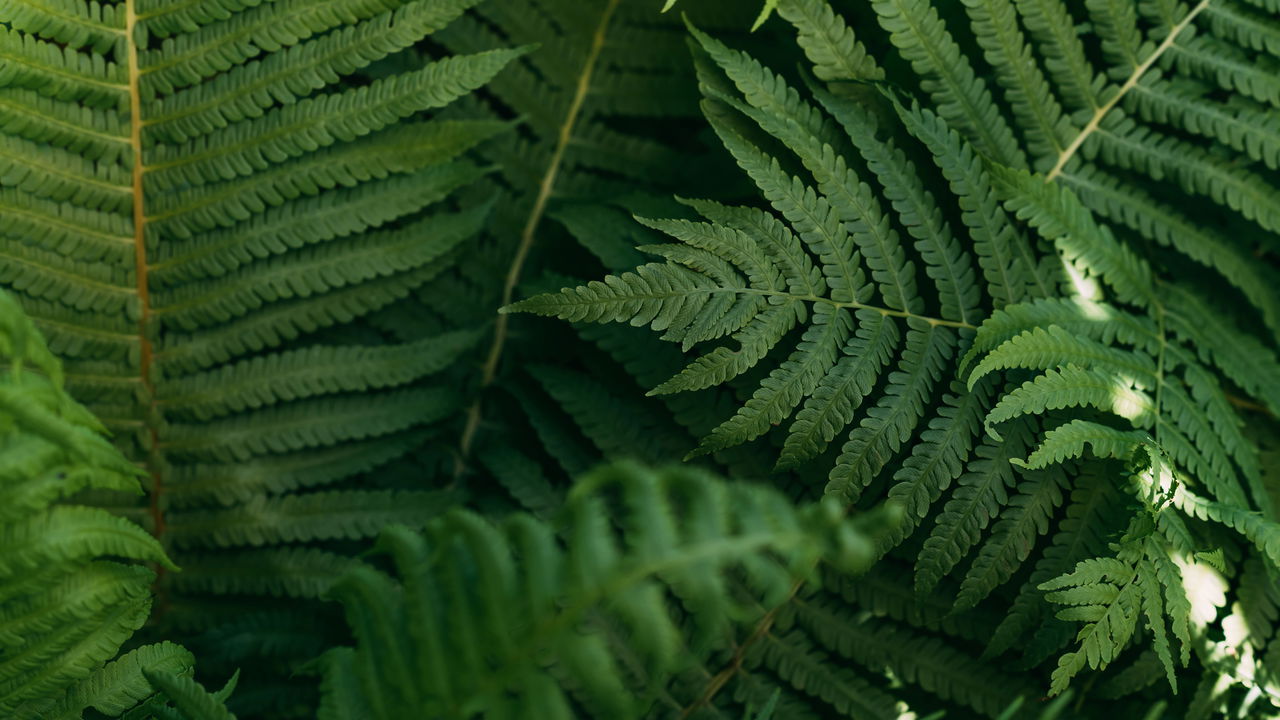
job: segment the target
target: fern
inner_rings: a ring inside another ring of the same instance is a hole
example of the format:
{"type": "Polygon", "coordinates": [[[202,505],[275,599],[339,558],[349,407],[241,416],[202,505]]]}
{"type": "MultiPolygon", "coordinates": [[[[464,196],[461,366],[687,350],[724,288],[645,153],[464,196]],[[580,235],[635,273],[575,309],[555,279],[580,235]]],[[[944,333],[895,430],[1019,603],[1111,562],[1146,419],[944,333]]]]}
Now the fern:
{"type": "MultiPolygon", "coordinates": [[[[1254,453],[1222,384],[1231,381],[1265,403],[1268,390],[1256,379],[1276,372],[1273,353],[1221,319],[1186,286],[1168,286],[1130,243],[1172,243],[1173,227],[1213,236],[1146,195],[1142,172],[1157,180],[1175,171],[1169,148],[1177,146],[1200,175],[1182,174],[1184,191],[1221,203],[1268,228],[1261,190],[1246,194],[1242,172],[1220,171],[1239,180],[1239,190],[1207,191],[1198,153],[1149,129],[1129,130],[1124,152],[1118,140],[1124,100],[1179,42],[1205,4],[1184,13],[1147,3],[1139,14],[1093,3],[1106,61],[1119,64],[1113,90],[1073,39],[1052,34],[1071,15],[1056,3],[966,2],[962,11],[941,13],[922,2],[875,2],[870,8],[933,102],[936,113],[891,90],[883,102],[848,82],[878,82],[885,73],[840,18],[818,0],[779,3],[826,88],[810,86],[813,102],[758,62],[694,29],[705,115],[739,165],[753,180],[771,210],[683,200],[701,219],[639,220],[678,242],[640,248],[661,259],[599,281],[517,302],[503,312],[529,312],[579,322],[622,322],[650,328],[697,357],[650,393],[694,392],[727,384],[745,389],[744,401],[691,451],[690,457],[717,453],[777,432],[778,466],[807,478],[818,459],[829,469],[825,491],[853,504],[871,487],[903,503],[907,522],[882,543],[882,554],[905,541],[960,479],[919,556],[917,587],[926,592],[958,567],[966,573],[959,607],[973,607],[1015,576],[1068,497],[1064,461],[1093,457],[1161,467],[1177,486],[1208,493],[1210,506],[1181,500],[1158,517],[1166,553],[1194,553],[1221,539],[1197,517],[1229,526],[1267,553],[1268,520],[1245,520],[1249,507],[1270,513],[1254,453]],[[996,72],[990,85],[947,29],[961,18],[996,72]],[[1117,165],[1124,174],[1108,175],[1109,202],[1077,180],[1105,176],[1091,162],[1117,165]],[[1033,64],[1019,18],[1047,55],[1047,77],[1033,64]],[[1054,419],[1040,443],[1022,416],[1047,413],[1054,419]],[[941,197],[918,159],[931,159],[947,184],[941,197]],[[994,374],[1039,373],[1020,385],[1001,386],[994,374]],[[1166,37],[1147,44],[1139,24],[1165,28],[1166,37]],[[994,443],[969,461],[982,426],[994,443]],[[1115,416],[1124,425],[1099,424],[1094,411],[1115,416]],[[1055,98],[1060,91],[1078,111],[1074,117],[1055,98]],[[947,384],[957,364],[965,384],[947,384]],[[1116,193],[1136,199],[1122,211],[1116,193]],[[1004,436],[1018,420],[1018,443],[1004,436]]],[[[1183,648],[1190,646],[1174,581],[1148,560],[1143,567],[1088,656],[1091,667],[1104,667],[1128,642],[1142,617],[1170,682],[1176,682],[1165,617],[1183,648]]],[[[1185,243],[1187,259],[1227,273],[1249,264],[1223,240],[1212,251],[1185,243]]],[[[1257,268],[1229,278],[1265,317],[1272,299],[1257,268]]],[[[1059,693],[1086,655],[1067,654],[1052,686],[1059,693]]]]}
{"type": "Polygon", "coordinates": [[[1273,584],[1280,548],[1273,509],[1280,311],[1275,288],[1277,11],[1274,0],[771,1],[362,0],[23,2],[0,11],[0,285],[30,314],[52,353],[11,329],[12,361],[9,438],[25,445],[94,448],[88,457],[37,453],[16,463],[0,598],[0,706],[16,717],[259,718],[416,716],[518,715],[691,717],[1034,717],[1027,696],[1057,695],[1043,714],[1270,718],[1280,706],[1273,584]],[[734,537],[730,519],[786,518],[798,544],[740,553],[687,573],[628,571],[647,552],[678,559],[710,537],[734,537]],[[594,574],[539,575],[523,528],[565,563],[613,548],[594,574]],[[891,499],[903,520],[865,539],[834,520],[891,499]],[[592,490],[568,484],[591,467],[628,457],[661,467],[684,456],[694,469],[606,471],[592,490]],[[876,565],[859,575],[818,558],[836,533],[876,565]],[[98,523],[138,546],[122,553],[99,531],[67,543],[54,526],[98,523]],[[431,627],[453,647],[443,660],[418,638],[431,627]],[[683,493],[693,487],[726,502],[706,514],[683,493]],[[767,492],[708,481],[708,472],[774,486],[767,492]],[[390,523],[380,559],[356,557],[390,523]],[[509,589],[540,576],[541,596],[509,589]],[[128,464],[96,434],[107,428],[128,464]]]}
{"type": "Polygon", "coordinates": [[[142,473],[105,439],[105,428],[66,393],[64,369],[13,297],[0,291],[0,350],[6,363],[0,388],[0,457],[4,530],[0,543],[5,559],[0,570],[0,678],[0,712],[15,718],[79,718],[88,707],[112,717],[150,700],[160,688],[149,681],[149,672],[184,678],[193,671],[194,657],[181,647],[165,641],[116,654],[146,619],[152,602],[151,584],[156,574],[140,563],[154,563],[177,570],[158,542],[141,527],[95,508],[57,502],[88,488],[140,493],[142,473]]]}
{"type": "Polygon", "coordinates": [[[326,693],[319,717],[570,717],[579,704],[604,717],[640,717],[667,676],[690,660],[685,654],[723,645],[730,625],[751,616],[733,596],[735,572],[741,572],[752,593],[774,603],[823,556],[847,570],[868,562],[871,545],[830,503],[797,510],[774,492],[726,484],[687,468],[653,471],[627,464],[595,470],[572,489],[554,525],[516,514],[495,525],[461,510],[429,525],[422,536],[400,525],[384,531],[377,549],[393,557],[401,583],[366,565],[352,571],[333,587],[357,636],[357,647],[332,649],[323,659],[326,693]],[[617,530],[606,519],[615,510],[620,518],[617,530]],[[610,638],[626,638],[626,650],[620,650],[610,638]]]}
{"type": "MultiPolygon", "coordinates": [[[[401,56],[475,4],[469,0],[177,4],[128,0],[104,4],[23,3],[0,30],[6,178],[0,210],[4,217],[4,281],[64,361],[67,386],[147,469],[149,507],[135,508],[131,497],[98,492],[86,500],[140,521],[204,582],[182,582],[162,572],[157,621],[199,630],[222,621],[209,602],[223,596],[227,618],[256,605],[235,597],[261,592],[251,570],[208,579],[209,567],[260,567],[264,546],[286,552],[323,539],[370,537],[389,521],[420,523],[438,496],[424,490],[333,486],[394,459],[417,445],[419,427],[449,417],[462,401],[454,391],[422,381],[445,370],[479,338],[475,328],[402,344],[389,337],[343,337],[340,327],[388,306],[447,269],[490,212],[484,199],[450,199],[486,173],[463,154],[508,127],[507,123],[433,119],[428,116],[484,84],[524,50],[501,49],[424,61],[373,78],[364,74],[401,56]]],[[[325,578],[298,573],[271,581],[277,595],[314,598],[325,578]]],[[[309,565],[318,574],[343,566],[330,546],[331,559],[309,565]]]]}

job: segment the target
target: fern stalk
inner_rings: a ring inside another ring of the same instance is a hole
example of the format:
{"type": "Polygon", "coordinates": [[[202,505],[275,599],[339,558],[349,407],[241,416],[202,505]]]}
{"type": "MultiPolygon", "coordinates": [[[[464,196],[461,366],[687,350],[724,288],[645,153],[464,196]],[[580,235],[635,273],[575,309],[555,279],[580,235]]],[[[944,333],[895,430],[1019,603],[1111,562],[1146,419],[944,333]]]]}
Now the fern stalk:
{"type": "Polygon", "coordinates": [[[1045,177],[1045,182],[1052,182],[1061,174],[1067,164],[1077,152],[1092,133],[1099,129],[1102,120],[1130,91],[1136,87],[1141,79],[1162,55],[1172,47],[1182,32],[1186,30],[1200,13],[1207,9],[1213,0],[1201,0],[1183,19],[1171,28],[1167,36],[1145,61],[1137,67],[1111,99],[1096,109],[1090,120],[1074,139],[1069,146],[1062,151],[1056,163],[1045,177]]]}
{"type": "Polygon", "coordinates": [[[700,709],[709,706],[716,696],[735,675],[740,672],[750,649],[770,632],[779,614],[796,596],[806,583],[805,575],[791,586],[786,598],[768,611],[756,624],[749,635],[740,643],[724,668],[709,678],[707,685],[694,701],[681,709],[680,720],[686,720],[700,709]]]}
{"type": "MultiPolygon", "coordinates": [[[[156,403],[156,392],[151,377],[153,349],[148,333],[152,312],[149,289],[148,262],[145,243],[146,219],[144,184],[145,165],[142,132],[142,118],[141,75],[136,38],[138,15],[135,0],[125,0],[125,42],[127,56],[128,93],[131,119],[129,141],[133,156],[132,179],[132,212],[134,231],[135,274],[140,313],[138,332],[140,353],[139,376],[149,419],[148,434],[150,445],[145,466],[151,481],[149,508],[153,533],[158,539],[164,536],[166,526],[163,504],[164,483],[158,463],[160,447],[156,421],[160,411],[156,403]]],[[[166,568],[157,565],[155,586],[157,597],[155,613],[162,616],[168,607],[166,587],[162,582],[166,568]]]]}
{"type": "MultiPolygon", "coordinates": [[[[520,240],[504,281],[501,308],[511,303],[555,187],[558,175],[584,103],[589,92],[593,75],[608,34],[611,22],[620,0],[609,0],[602,12],[565,118],[560,127],[555,147],[539,185],[537,195],[520,236],[520,240]]],[[[455,467],[455,478],[463,473],[482,418],[482,392],[495,381],[506,342],[510,317],[500,313],[495,322],[493,338],[482,369],[478,396],[467,411],[465,424],[459,444],[459,455],[455,467]]]]}

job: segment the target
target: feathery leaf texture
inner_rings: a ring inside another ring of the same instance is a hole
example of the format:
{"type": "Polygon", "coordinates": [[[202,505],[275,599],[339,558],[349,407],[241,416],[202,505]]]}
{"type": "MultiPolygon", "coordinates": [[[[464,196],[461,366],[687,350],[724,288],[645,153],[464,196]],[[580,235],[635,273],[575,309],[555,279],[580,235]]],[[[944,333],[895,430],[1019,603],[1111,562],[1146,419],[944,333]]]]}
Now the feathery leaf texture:
{"type": "Polygon", "coordinates": [[[810,574],[821,557],[848,572],[865,566],[872,559],[872,540],[832,502],[798,508],[773,490],[723,482],[704,472],[682,467],[652,470],[631,463],[597,468],[574,485],[553,524],[520,513],[495,523],[460,509],[428,524],[421,534],[399,525],[385,529],[376,548],[393,559],[400,582],[369,566],[354,567],[331,590],[343,604],[358,644],[330,651],[323,660],[327,683],[320,717],[341,717],[359,707],[372,719],[409,717],[571,717],[570,705],[579,702],[601,717],[640,718],[652,700],[648,693],[703,652],[726,645],[734,622],[755,619],[751,607],[735,598],[735,575],[741,571],[753,596],[768,606],[786,597],[795,581],[810,574]],[[678,626],[673,611],[687,612],[687,622],[678,626]],[[615,646],[625,636],[626,650],[615,646]]]}
{"type": "Polygon", "coordinates": [[[1021,698],[1084,693],[1070,711],[1161,717],[1165,681],[1178,717],[1271,717],[1278,707],[1275,575],[1280,545],[1273,504],[1280,391],[1280,301],[1273,264],[1280,232],[1280,5],[1274,0],[871,0],[686,1],[672,14],[652,0],[0,0],[0,415],[0,644],[0,713],[7,717],[276,718],[633,716],[821,718],[953,714],[1022,717],[1021,698]],[[667,462],[687,453],[689,463],[775,484],[779,493],[714,482],[701,470],[612,466],[566,495],[563,481],[606,458],[667,462]],[[297,663],[342,640],[332,595],[343,599],[357,641],[314,662],[322,704],[297,663]],[[899,521],[871,539],[837,521],[891,499],[899,521]],[[833,541],[877,566],[856,577],[816,558],[833,541]],[[379,534],[399,581],[353,556],[379,534]],[[214,693],[192,679],[193,651],[207,677],[232,677],[214,693]],[[593,324],[569,330],[515,311],[593,324]],[[515,504],[533,513],[492,521],[515,504]]]}
{"type": "MultiPolygon", "coordinates": [[[[482,328],[452,328],[407,342],[397,335],[349,331],[447,271],[485,223],[492,204],[463,190],[490,171],[466,156],[474,147],[511,128],[511,122],[437,117],[530,49],[511,47],[423,59],[413,49],[471,9],[477,0],[364,0],[256,2],[129,0],[106,2],[8,2],[0,12],[0,196],[0,283],[22,304],[63,362],[67,388],[113,432],[129,456],[146,464],[148,507],[135,510],[123,495],[97,492],[97,502],[137,520],[174,550],[179,565],[189,549],[239,547],[249,569],[261,545],[287,553],[322,540],[372,538],[386,522],[425,522],[442,499],[426,488],[341,487],[344,482],[401,458],[417,446],[424,426],[451,417],[461,401],[448,383],[435,381],[478,341],[482,328]]],[[[44,519],[5,524],[15,541],[67,527],[66,541],[42,547],[67,561],[89,557],[85,547],[137,559],[143,546],[113,521],[84,509],[57,508],[44,519]]],[[[157,622],[187,592],[251,588],[255,583],[179,582],[161,572],[157,622]]],[[[143,620],[149,600],[140,590],[133,610],[103,622],[101,646],[143,620]]],[[[106,488],[110,477],[68,473],[67,486],[106,488]]],[[[52,497],[53,488],[30,486],[14,511],[52,497]]],[[[6,566],[37,562],[39,555],[14,547],[6,566]]],[[[133,471],[116,488],[136,490],[133,471]]],[[[323,587],[313,579],[305,585],[314,599],[323,587]]],[[[253,604],[227,595],[228,607],[253,604]]],[[[180,680],[172,689],[196,698],[180,680]]]]}
{"type": "MultiPolygon", "coordinates": [[[[1228,165],[1215,142],[1262,163],[1270,156],[1265,90],[1241,63],[1219,71],[1210,54],[1231,56],[1236,42],[1252,56],[1268,52],[1261,15],[1241,15],[1231,2],[1086,3],[1069,11],[1059,0],[971,0],[945,9],[924,0],[876,0],[857,17],[875,16],[894,52],[911,67],[888,86],[883,64],[858,37],[877,30],[842,17],[822,0],[781,0],[777,14],[793,25],[816,78],[807,95],[749,56],[691,27],[705,115],[730,154],[757,187],[768,209],[684,200],[700,219],[638,219],[676,242],[639,247],[660,260],[503,308],[580,322],[645,325],[695,357],[649,394],[660,396],[730,386],[741,401],[689,454],[730,462],[729,451],[768,435],[779,454],[775,469],[807,477],[829,469],[826,493],[856,504],[871,487],[905,505],[906,521],[881,542],[883,555],[929,524],[915,579],[918,592],[933,592],[951,573],[963,578],[957,608],[973,609],[1031,562],[1036,581],[1018,593],[1020,609],[1043,600],[1040,585],[1103,550],[1093,539],[1126,529],[1121,517],[1080,507],[1091,496],[1073,491],[1072,475],[1116,467],[1128,476],[1125,510],[1136,518],[1153,511],[1160,541],[1134,569],[1081,651],[1065,655],[1051,689],[1058,694],[1080,667],[1104,668],[1134,637],[1148,641],[1171,683],[1189,645],[1168,564],[1223,541],[1202,519],[1234,530],[1265,553],[1271,512],[1253,441],[1245,436],[1228,385],[1273,408],[1274,351],[1178,279],[1197,264],[1221,274],[1273,335],[1277,329],[1273,285],[1239,240],[1194,218],[1215,212],[1271,243],[1273,181],[1247,164],[1228,165]],[[1088,52],[1071,28],[1087,15],[1101,49],[1088,52]],[[1208,504],[1162,506],[1150,497],[1193,491],[1208,504]],[[1181,254],[1160,265],[1143,258],[1151,243],[1181,254]],[[931,102],[910,99],[918,88],[931,102]]],[[[1036,631],[1047,655],[1057,653],[1064,623],[1035,611],[1018,632],[1036,631]]]]}
{"type": "Polygon", "coordinates": [[[0,632],[0,713],[13,718],[79,718],[87,707],[118,716],[155,692],[142,674],[155,670],[179,675],[190,674],[195,660],[189,652],[169,642],[143,646],[116,657],[122,646],[146,619],[152,603],[151,584],[156,575],[141,562],[177,569],[158,541],[137,524],[95,508],[60,503],[85,488],[140,493],[142,472],[107,441],[102,425],[65,391],[63,366],[49,351],[38,329],[11,295],[0,290],[0,355],[6,366],[0,373],[0,504],[3,523],[0,540],[0,632]]]}

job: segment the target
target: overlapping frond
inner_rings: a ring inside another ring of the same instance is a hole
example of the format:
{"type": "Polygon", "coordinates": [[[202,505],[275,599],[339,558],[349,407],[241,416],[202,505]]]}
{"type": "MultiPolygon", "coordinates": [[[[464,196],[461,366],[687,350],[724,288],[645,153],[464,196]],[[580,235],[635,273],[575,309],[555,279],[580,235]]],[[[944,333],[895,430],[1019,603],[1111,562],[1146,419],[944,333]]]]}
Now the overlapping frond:
{"type": "Polygon", "coordinates": [[[870,561],[872,543],[830,503],[798,509],[774,491],[722,482],[707,473],[685,468],[650,470],[631,464],[595,470],[573,488],[554,525],[520,514],[495,524],[460,509],[428,525],[422,534],[397,526],[383,532],[378,549],[394,558],[399,582],[368,566],[356,568],[333,587],[356,634],[357,647],[336,649],[325,656],[325,697],[320,717],[572,717],[571,706],[581,705],[598,717],[641,717],[669,676],[711,650],[725,647],[737,622],[755,617],[753,605],[735,597],[739,572],[762,605],[776,604],[823,558],[848,572],[870,561]]]}
{"type": "MultiPolygon", "coordinates": [[[[94,502],[140,521],[175,549],[216,548],[225,564],[239,548],[250,568],[260,547],[299,552],[309,543],[370,537],[392,519],[418,524],[438,510],[439,496],[420,487],[331,488],[413,450],[426,425],[452,416],[462,401],[445,383],[431,383],[477,341],[478,327],[436,333],[405,344],[395,334],[349,332],[352,322],[393,305],[450,268],[492,210],[486,198],[457,192],[489,172],[464,156],[511,125],[506,122],[438,118],[440,111],[484,85],[529,48],[487,46],[474,53],[423,58],[412,49],[475,5],[475,0],[343,0],[333,2],[103,2],[11,2],[0,28],[0,171],[5,177],[0,206],[0,281],[25,306],[65,363],[66,385],[147,469],[150,506],[139,512],[128,497],[98,492],[94,502]]],[[[256,582],[173,582],[162,573],[163,609],[183,618],[192,591],[249,590],[256,582]]],[[[321,585],[313,580],[289,584],[295,593],[321,585]]]]}
{"type": "Polygon", "coordinates": [[[88,707],[115,717],[156,693],[143,674],[153,670],[189,676],[195,659],[184,649],[169,642],[143,646],[116,657],[120,649],[146,620],[152,604],[151,584],[156,574],[141,563],[152,563],[176,569],[159,542],[138,525],[95,508],[57,503],[87,488],[139,493],[142,472],[107,442],[102,425],[63,389],[64,375],[60,362],[50,353],[39,332],[12,297],[0,291],[0,468],[0,555],[0,713],[18,719],[80,718],[88,707]]]}
{"type": "MultiPolygon", "coordinates": [[[[677,242],[638,248],[661,259],[599,281],[518,302],[508,309],[581,321],[647,326],[694,357],[651,395],[735,387],[739,401],[690,454],[734,462],[727,450],[769,436],[790,484],[829,469],[826,491],[853,503],[887,494],[905,507],[905,522],[882,541],[881,553],[915,555],[920,593],[957,579],[956,612],[976,612],[1016,578],[1014,612],[995,635],[993,654],[1031,636],[1025,655],[1034,666],[1058,654],[1070,640],[1069,624],[1045,613],[1042,584],[1107,551],[1104,540],[1144,512],[1142,477],[1169,479],[1212,504],[1168,507],[1157,515],[1155,535],[1171,558],[1242,540],[1266,552],[1267,530],[1248,518],[1271,513],[1252,441],[1246,439],[1227,382],[1270,407],[1274,353],[1223,315],[1274,317],[1274,290],[1237,241],[1190,219],[1213,203],[1268,231],[1268,181],[1195,143],[1221,142],[1265,164],[1269,148],[1261,110],[1252,117],[1214,106],[1210,78],[1179,82],[1182,113],[1149,101],[1159,73],[1180,73],[1184,43],[1206,55],[1233,41],[1265,53],[1265,41],[1217,16],[1214,43],[1189,42],[1205,5],[1089,3],[1077,13],[1052,0],[1018,3],[978,0],[944,10],[926,1],[884,0],[854,14],[876,17],[896,52],[909,63],[935,110],[925,109],[900,89],[872,88],[885,73],[857,36],[877,30],[843,19],[821,0],[784,0],[777,4],[826,87],[812,87],[813,103],[765,66],[693,29],[705,113],[726,148],[759,189],[769,210],[684,201],[701,219],[640,220],[677,242]],[[1249,303],[1238,313],[1211,305],[1186,287],[1163,282],[1197,263],[1223,273],[1249,303]],[[1100,508],[1097,476],[1111,468],[1136,478],[1118,506],[1100,508]],[[1187,257],[1157,264],[1143,259],[1147,241],[1173,247],[1187,257]],[[1095,53],[1070,29],[1083,14],[1095,22],[1095,53]],[[1200,520],[1233,528],[1243,537],[1230,541],[1200,520]],[[1146,124],[1179,124],[1177,141],[1146,124]],[[1153,189],[1165,177],[1177,178],[1181,187],[1153,189]]],[[[1167,569],[1151,560],[1113,626],[1101,628],[1115,654],[1137,635],[1172,682],[1188,641],[1167,569]]],[[[1052,689],[1059,693],[1077,666],[1106,667],[1097,650],[1068,655],[1052,689]]],[[[1243,68],[1234,65],[1224,87],[1258,98],[1262,86],[1243,68]]]]}
{"type": "MultiPolygon", "coordinates": [[[[915,165],[865,108],[840,97],[819,92],[820,105],[809,104],[781,78],[747,56],[695,31],[705,57],[701,71],[707,116],[725,144],[778,214],[697,200],[685,202],[705,220],[641,220],[681,242],[640,248],[667,260],[580,287],[519,302],[509,309],[586,322],[624,322],[651,327],[685,348],[708,346],[686,369],[654,388],[653,394],[701,390],[749,373],[795,332],[794,349],[764,376],[746,405],[709,432],[691,455],[717,452],[753,440],[790,419],[779,468],[799,467],[823,454],[834,439],[846,437],[829,478],[828,491],[853,501],[923,424],[950,360],[983,312],[984,298],[1027,294],[1027,277],[1016,277],[1017,290],[982,291],[972,254],[964,252],[933,196],[921,183],[915,165]],[[772,158],[757,134],[783,144],[792,159],[772,158]],[[857,148],[866,175],[834,151],[834,147],[857,148]],[[916,261],[933,283],[926,294],[916,286],[916,261]],[[919,260],[907,259],[905,237],[912,237],[919,260]],[[794,162],[805,169],[801,176],[783,168],[794,162]]],[[[912,527],[962,468],[985,410],[983,396],[945,395],[920,444],[895,479],[912,527]]],[[[986,171],[974,172],[972,151],[956,135],[921,130],[937,161],[991,192],[986,171]]],[[[996,283],[1008,279],[1008,259],[993,256],[1025,240],[1011,237],[1013,225],[1005,218],[999,239],[978,249],[978,259],[996,283]]],[[[941,121],[927,110],[906,110],[925,128],[941,121]]],[[[1019,250],[1037,266],[1032,247],[1019,250]]]]}

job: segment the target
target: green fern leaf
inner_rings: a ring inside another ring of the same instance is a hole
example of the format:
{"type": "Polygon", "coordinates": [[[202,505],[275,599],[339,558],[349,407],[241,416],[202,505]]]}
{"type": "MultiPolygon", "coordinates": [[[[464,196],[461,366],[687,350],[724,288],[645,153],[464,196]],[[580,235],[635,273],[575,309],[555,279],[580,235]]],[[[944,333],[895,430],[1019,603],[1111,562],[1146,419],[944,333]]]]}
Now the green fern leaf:
{"type": "Polygon", "coordinates": [[[327,660],[326,713],[344,706],[369,707],[375,718],[426,714],[467,718],[478,712],[513,712],[507,694],[514,693],[524,711],[548,717],[568,717],[567,690],[593,711],[635,717],[647,705],[605,634],[590,629],[592,617],[630,629],[631,651],[648,672],[664,675],[676,668],[681,652],[702,652],[706,642],[720,645],[737,611],[725,571],[738,566],[767,605],[786,599],[795,578],[809,572],[823,552],[845,567],[870,561],[866,540],[841,523],[839,510],[829,504],[799,511],[771,492],[714,482],[705,474],[687,469],[657,472],[617,465],[584,478],[570,493],[561,512],[564,549],[548,524],[517,515],[498,527],[462,510],[427,525],[425,538],[403,526],[385,530],[379,547],[392,555],[402,579],[400,586],[372,567],[358,566],[332,589],[343,602],[359,643],[354,652],[338,650],[327,660]],[[669,614],[668,591],[681,599],[700,629],[688,648],[669,614]],[[624,511],[619,531],[608,521],[605,498],[615,493],[624,511]],[[545,654],[556,658],[557,672],[549,675],[537,659],[545,654]],[[844,526],[843,538],[830,534],[844,526]]]}

